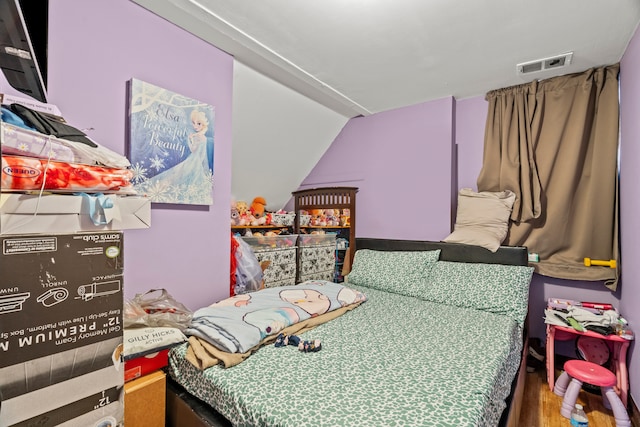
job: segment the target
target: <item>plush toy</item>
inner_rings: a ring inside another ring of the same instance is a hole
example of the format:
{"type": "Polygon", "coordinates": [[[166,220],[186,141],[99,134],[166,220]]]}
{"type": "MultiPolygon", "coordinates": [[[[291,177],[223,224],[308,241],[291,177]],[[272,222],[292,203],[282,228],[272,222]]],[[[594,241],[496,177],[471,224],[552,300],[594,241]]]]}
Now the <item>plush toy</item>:
{"type": "Polygon", "coordinates": [[[250,225],[252,217],[250,217],[248,204],[244,201],[236,201],[236,208],[238,212],[238,226],[250,225]]]}
{"type": "Polygon", "coordinates": [[[240,216],[244,215],[244,214],[248,213],[249,209],[249,208],[248,204],[244,201],[237,201],[236,204],[236,208],[238,211],[240,216]]]}
{"type": "Polygon", "coordinates": [[[250,214],[252,218],[251,219],[250,224],[253,226],[258,226],[269,225],[269,221],[271,217],[266,215],[265,212],[266,200],[262,197],[256,197],[252,202],[249,209],[250,214]]]}
{"type": "Polygon", "coordinates": [[[239,212],[235,206],[231,206],[231,210],[230,219],[231,226],[238,226],[240,222],[239,212]]]}
{"type": "Polygon", "coordinates": [[[253,216],[257,218],[264,216],[265,212],[266,201],[263,197],[257,196],[259,197],[254,198],[250,206],[250,211],[253,216]]]}
{"type": "Polygon", "coordinates": [[[325,226],[327,225],[326,218],[324,210],[320,209],[313,209],[309,211],[309,212],[311,216],[310,223],[311,226],[325,226]]]}
{"type": "Polygon", "coordinates": [[[348,209],[343,209],[343,212],[340,218],[340,225],[345,227],[349,227],[350,225],[350,210],[348,209]]]}
{"type": "Polygon", "coordinates": [[[326,225],[329,226],[338,226],[339,224],[339,210],[337,209],[326,209],[325,211],[326,225]]]}

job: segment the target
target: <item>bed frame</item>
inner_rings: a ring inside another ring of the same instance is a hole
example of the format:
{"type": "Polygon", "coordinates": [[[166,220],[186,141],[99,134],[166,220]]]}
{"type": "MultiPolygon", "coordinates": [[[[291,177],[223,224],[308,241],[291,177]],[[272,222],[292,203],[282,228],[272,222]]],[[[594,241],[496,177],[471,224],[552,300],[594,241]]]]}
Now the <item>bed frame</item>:
{"type": "MultiPolygon", "coordinates": [[[[428,241],[386,239],[370,238],[356,238],[357,249],[385,250],[390,251],[420,251],[440,249],[440,260],[444,261],[515,265],[528,266],[528,251],[526,247],[510,247],[502,246],[494,253],[483,247],[463,244],[428,241]]],[[[192,427],[226,427],[232,425],[213,409],[205,403],[192,396],[167,376],[168,383],[167,394],[167,410],[166,427],[173,427],[187,426],[192,427]]],[[[528,347],[527,332],[525,327],[523,349],[520,367],[511,387],[511,394],[507,403],[507,407],[500,421],[499,427],[517,427],[521,408],[526,376],[526,358],[528,347]]]]}

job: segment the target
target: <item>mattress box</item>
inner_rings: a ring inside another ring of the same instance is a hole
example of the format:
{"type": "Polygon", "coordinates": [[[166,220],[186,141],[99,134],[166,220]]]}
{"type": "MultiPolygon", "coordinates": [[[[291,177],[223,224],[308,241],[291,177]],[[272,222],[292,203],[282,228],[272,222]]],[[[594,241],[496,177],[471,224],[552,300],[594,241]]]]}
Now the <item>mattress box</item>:
{"type": "MultiPolygon", "coordinates": [[[[0,414],[0,426],[46,426],[61,425],[65,427],[110,426],[114,427],[122,425],[124,414],[124,408],[122,402],[122,373],[113,367],[98,370],[41,388],[35,389],[29,393],[9,398],[3,398],[0,414]]],[[[55,377],[55,369],[51,374],[55,377]]],[[[3,375],[3,382],[7,380],[3,375]]]]}
{"type": "Polygon", "coordinates": [[[0,363],[2,398],[0,425],[39,425],[92,426],[103,420],[116,424],[121,421],[122,408],[119,402],[124,378],[115,352],[123,343],[122,320],[123,298],[123,233],[114,231],[98,233],[19,235],[0,237],[0,318],[0,363]]]}
{"type": "MultiPolygon", "coordinates": [[[[115,338],[122,344],[123,274],[123,232],[106,232],[67,234],[48,234],[9,236],[0,236],[0,272],[0,287],[3,291],[0,295],[0,332],[2,353],[0,368],[23,363],[42,356],[46,356],[115,338]]],[[[109,361],[115,348],[102,349],[109,361]]]]}
{"type": "Polygon", "coordinates": [[[77,195],[45,194],[41,196],[35,194],[1,193],[0,198],[0,235],[40,233],[71,233],[89,231],[102,231],[149,228],[151,224],[151,204],[149,198],[138,196],[126,196],[113,194],[105,195],[77,195]]]}
{"type": "Polygon", "coordinates": [[[165,427],[166,397],[166,375],[161,371],[156,371],[149,374],[126,383],[124,386],[124,416],[125,426],[140,427],[165,427]]]}
{"type": "Polygon", "coordinates": [[[168,365],[168,356],[169,348],[127,360],[124,361],[124,365],[125,369],[124,374],[125,383],[148,374],[152,372],[160,370],[168,365]]]}

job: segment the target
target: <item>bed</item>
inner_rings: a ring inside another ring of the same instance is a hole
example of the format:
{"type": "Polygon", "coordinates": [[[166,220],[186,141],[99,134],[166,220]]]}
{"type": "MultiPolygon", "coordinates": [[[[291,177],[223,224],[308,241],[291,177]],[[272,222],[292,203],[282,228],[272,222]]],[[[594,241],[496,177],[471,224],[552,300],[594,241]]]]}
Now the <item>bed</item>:
{"type": "Polygon", "coordinates": [[[168,371],[172,382],[225,419],[218,425],[269,426],[510,426],[516,426],[523,386],[525,331],[529,286],[533,269],[527,266],[527,248],[502,247],[494,253],[480,247],[454,243],[369,239],[359,238],[352,271],[343,285],[366,296],[366,300],[338,317],[299,334],[301,340],[321,340],[322,350],[311,353],[270,345],[263,346],[235,366],[228,368],[218,365],[202,370],[186,359],[189,344],[183,344],[170,350],[168,371]]]}

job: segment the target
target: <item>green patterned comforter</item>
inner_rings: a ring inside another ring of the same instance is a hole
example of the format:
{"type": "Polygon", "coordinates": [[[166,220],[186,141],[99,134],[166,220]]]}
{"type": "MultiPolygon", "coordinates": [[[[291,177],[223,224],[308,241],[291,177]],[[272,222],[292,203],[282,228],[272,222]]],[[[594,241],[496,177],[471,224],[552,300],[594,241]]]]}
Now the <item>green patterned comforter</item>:
{"type": "Polygon", "coordinates": [[[517,372],[522,346],[522,332],[518,322],[504,315],[434,303],[420,299],[368,288],[351,286],[367,294],[368,302],[338,318],[301,335],[302,339],[321,339],[323,349],[316,353],[302,353],[292,346],[279,347],[265,346],[238,366],[226,369],[216,366],[201,372],[184,359],[186,343],[170,351],[170,375],[195,396],[209,403],[236,426],[427,426],[431,427],[496,426],[505,407],[504,399],[509,395],[511,382],[517,372]]]}

